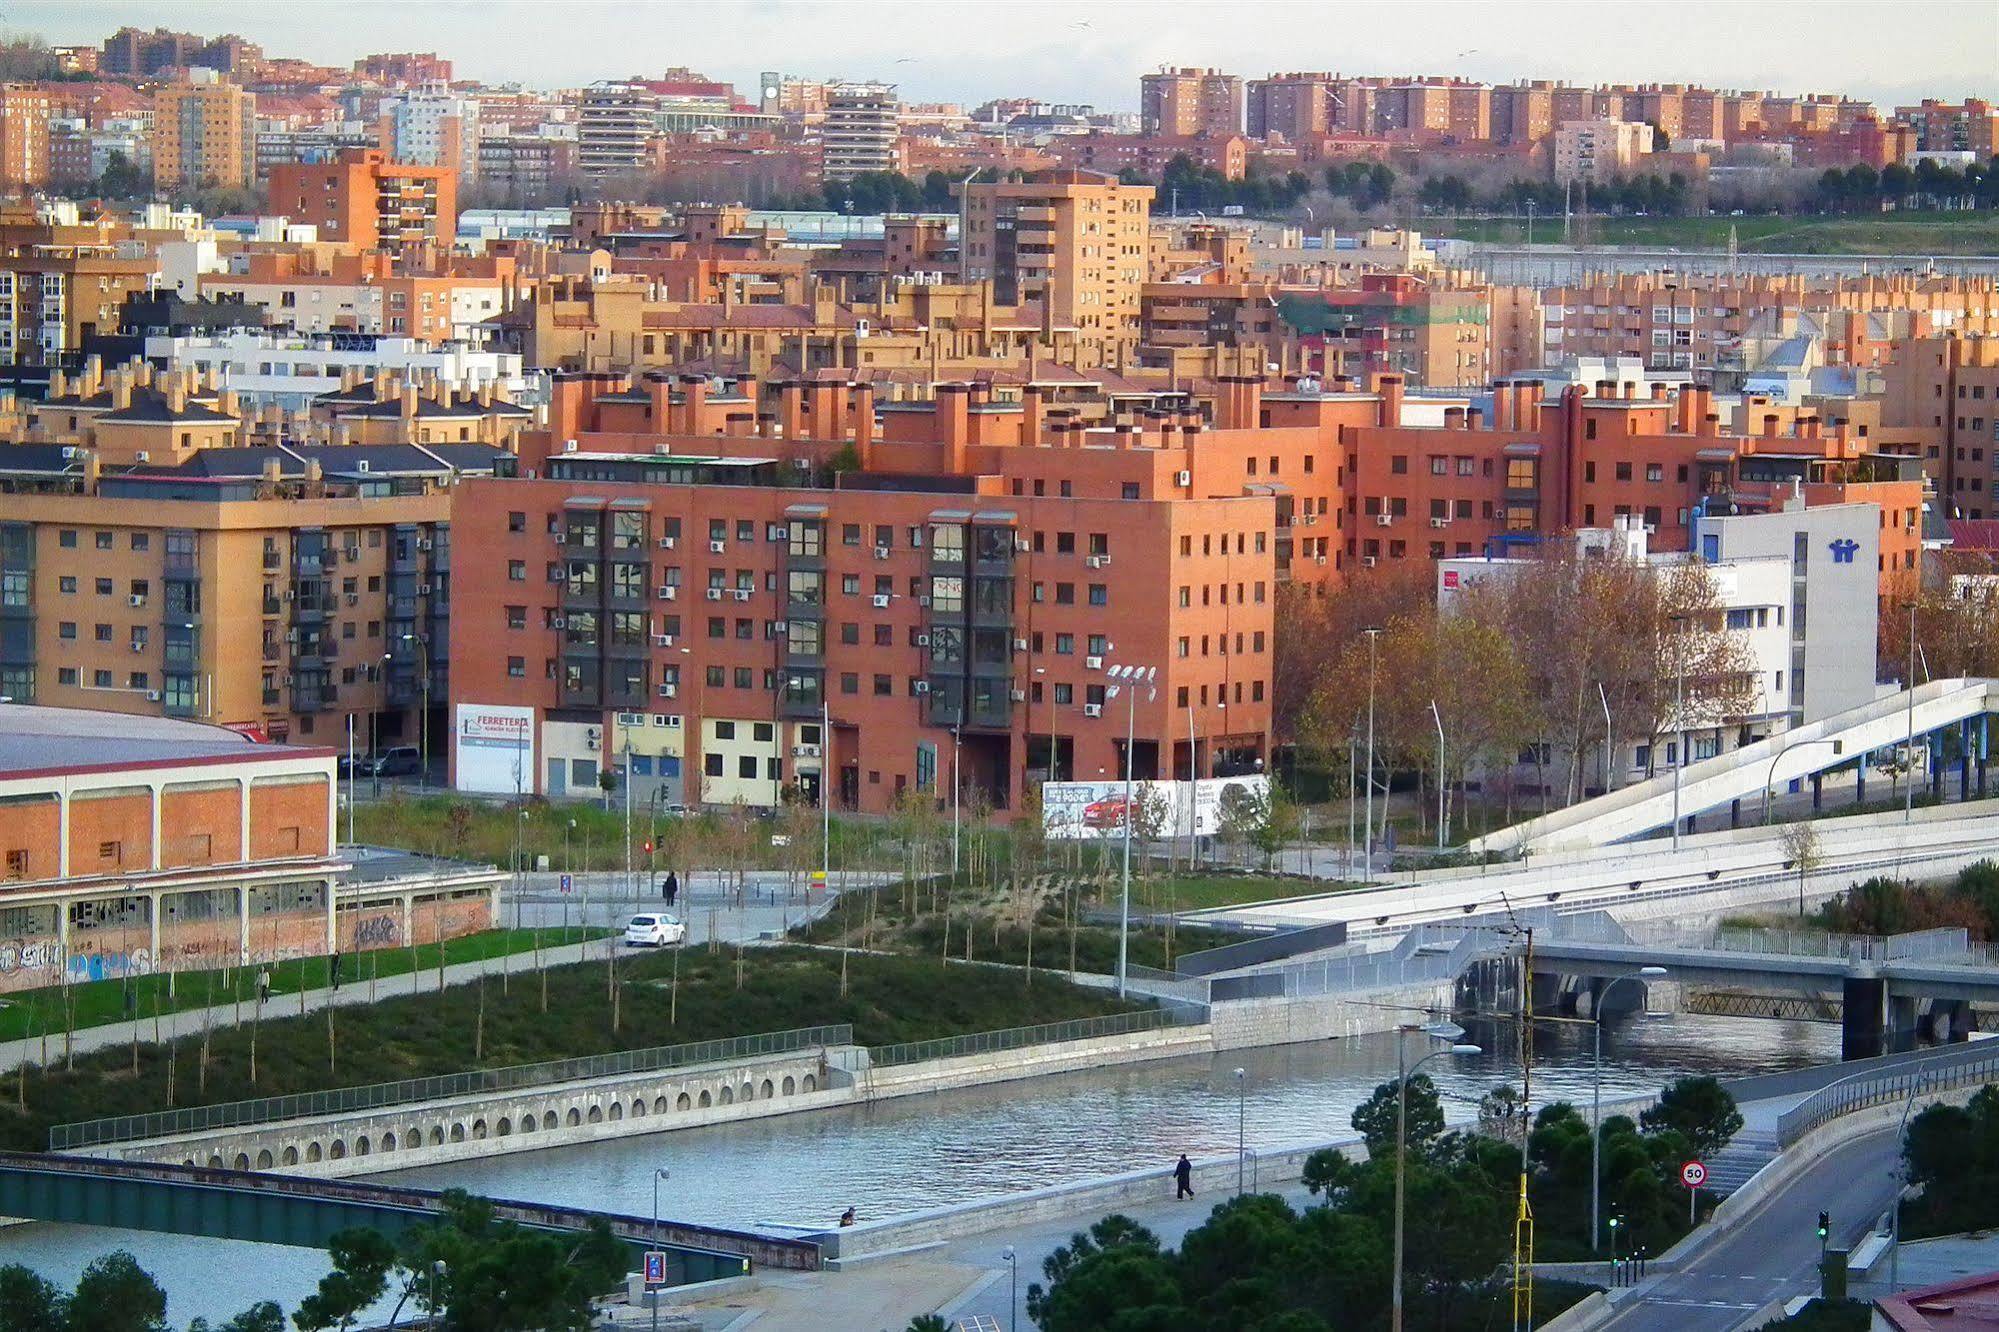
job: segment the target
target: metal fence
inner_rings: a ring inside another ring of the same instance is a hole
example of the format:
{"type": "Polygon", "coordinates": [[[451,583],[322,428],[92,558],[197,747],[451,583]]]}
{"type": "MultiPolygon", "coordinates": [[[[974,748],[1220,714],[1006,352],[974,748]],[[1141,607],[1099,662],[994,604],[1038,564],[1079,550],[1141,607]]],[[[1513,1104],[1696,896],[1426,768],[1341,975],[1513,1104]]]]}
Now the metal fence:
{"type": "Polygon", "coordinates": [[[1776,1134],[1780,1147],[1788,1148],[1809,1132],[1835,1118],[1872,1106],[1900,1102],[1919,1092],[1945,1090],[1999,1080],[1999,1054],[1982,1054],[1980,1046],[1971,1046],[1923,1062],[1859,1074],[1828,1085],[1780,1116],[1776,1134]]]}
{"type": "Polygon", "coordinates": [[[1143,1032],[1201,1020],[1199,1010],[1190,1006],[1173,1006],[1038,1025],[875,1047],[868,1052],[872,1066],[889,1067],[962,1056],[994,1053],[1040,1045],[1143,1032]]]}
{"type": "Polygon", "coordinates": [[[651,1072],[853,1043],[849,1024],[822,1026],[384,1083],[57,1125],[50,1129],[50,1151],[66,1151],[96,1145],[296,1119],[343,1114],[466,1095],[508,1092],[583,1080],[651,1072]]]}

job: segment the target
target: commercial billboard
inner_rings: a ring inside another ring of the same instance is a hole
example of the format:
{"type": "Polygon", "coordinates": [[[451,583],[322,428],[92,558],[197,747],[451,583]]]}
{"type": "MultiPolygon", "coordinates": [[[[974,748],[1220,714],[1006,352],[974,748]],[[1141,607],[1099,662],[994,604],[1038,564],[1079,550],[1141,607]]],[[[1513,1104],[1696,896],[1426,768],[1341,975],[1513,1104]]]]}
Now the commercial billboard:
{"type": "Polygon", "coordinates": [[[455,784],[459,790],[492,794],[531,793],[536,788],[533,746],[535,714],[532,708],[460,703],[455,708],[453,739],[455,784]]]}
{"type": "Polygon", "coordinates": [[[1134,831],[1145,830],[1156,836],[1187,835],[1190,828],[1196,836],[1218,836],[1223,830],[1224,810],[1244,802],[1268,800],[1268,779],[1261,774],[1193,781],[1137,781],[1132,784],[1129,806],[1123,780],[1043,783],[1041,789],[1045,837],[1068,840],[1123,838],[1128,813],[1135,816],[1134,831]]]}

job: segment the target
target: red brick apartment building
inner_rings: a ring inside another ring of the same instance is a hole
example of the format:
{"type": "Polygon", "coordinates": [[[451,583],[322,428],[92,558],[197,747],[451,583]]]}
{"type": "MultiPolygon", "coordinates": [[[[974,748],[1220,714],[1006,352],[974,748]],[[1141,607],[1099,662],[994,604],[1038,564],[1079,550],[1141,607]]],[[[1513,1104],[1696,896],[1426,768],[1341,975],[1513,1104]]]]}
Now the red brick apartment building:
{"type": "Polygon", "coordinates": [[[1158,688],[1134,703],[1132,765],[1140,777],[1251,771],[1268,754],[1275,603],[1284,584],[1321,593],[1348,568],[1453,555],[1639,513],[1662,549],[1685,548],[1690,513],[1758,510],[1800,491],[1811,504],[1870,499],[1883,505],[1883,577],[1917,557],[1923,488],[1916,461],[1877,457],[1848,425],[1755,405],[1757,435],[1726,435],[1704,390],[1634,399],[1609,383],[1544,399],[1538,382],[1509,383],[1442,409],[1443,425],[1407,425],[1401,376],[1382,375],[1369,393],[1344,380],[1268,392],[1256,376],[1222,377],[1201,392],[1121,394],[1094,425],[1032,383],[1002,400],[989,383],[941,384],[929,400],[877,404],[868,384],[780,382],[761,403],[755,382],[575,375],[557,381],[548,431],[523,435],[518,478],[468,479],[453,491],[459,613],[452,618],[453,699],[465,739],[468,709],[501,709],[537,737],[510,784],[548,793],[594,784],[598,768],[628,761],[665,802],[769,804],[793,784],[815,797],[823,774],[841,806],[880,812],[903,790],[947,792],[954,761],[965,785],[1012,809],[1032,780],[1108,778],[1123,770],[1127,699],[1111,695],[1110,665],[1154,666],[1158,688]]]}

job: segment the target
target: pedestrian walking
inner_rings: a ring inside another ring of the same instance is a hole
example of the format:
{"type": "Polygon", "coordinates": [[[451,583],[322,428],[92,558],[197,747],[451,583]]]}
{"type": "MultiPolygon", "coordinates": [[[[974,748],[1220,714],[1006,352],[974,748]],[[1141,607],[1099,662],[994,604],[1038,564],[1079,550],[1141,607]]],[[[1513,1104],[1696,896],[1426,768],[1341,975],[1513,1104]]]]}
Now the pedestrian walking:
{"type": "Polygon", "coordinates": [[[668,906],[673,907],[676,901],[679,889],[677,874],[670,869],[663,882],[662,889],[664,898],[668,906]]]}
{"type": "Polygon", "coordinates": [[[258,995],[258,1002],[260,1006],[268,1002],[271,989],[271,974],[268,968],[262,968],[258,973],[256,983],[258,995]]]}
{"type": "Polygon", "coordinates": [[[1192,1166],[1189,1159],[1183,1152],[1179,1157],[1173,1171],[1176,1182],[1176,1200],[1194,1197],[1191,1185],[1192,1166]]]}
{"type": "Polygon", "coordinates": [[[337,991],[340,985],[342,969],[342,956],[335,952],[330,959],[330,981],[331,989],[337,991]]]}

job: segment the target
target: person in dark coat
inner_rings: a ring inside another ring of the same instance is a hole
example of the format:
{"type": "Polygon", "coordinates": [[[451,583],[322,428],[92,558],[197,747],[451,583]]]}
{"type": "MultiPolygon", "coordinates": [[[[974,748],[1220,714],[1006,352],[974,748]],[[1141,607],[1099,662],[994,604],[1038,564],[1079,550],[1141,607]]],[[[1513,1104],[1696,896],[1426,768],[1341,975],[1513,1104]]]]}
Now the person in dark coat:
{"type": "Polygon", "coordinates": [[[1191,1162],[1183,1152],[1179,1157],[1173,1171],[1177,1186],[1176,1199],[1192,1198],[1194,1195],[1191,1186],[1191,1162]]]}
{"type": "Polygon", "coordinates": [[[679,889],[678,874],[670,870],[662,883],[662,891],[664,899],[670,908],[675,904],[679,889]]]}

